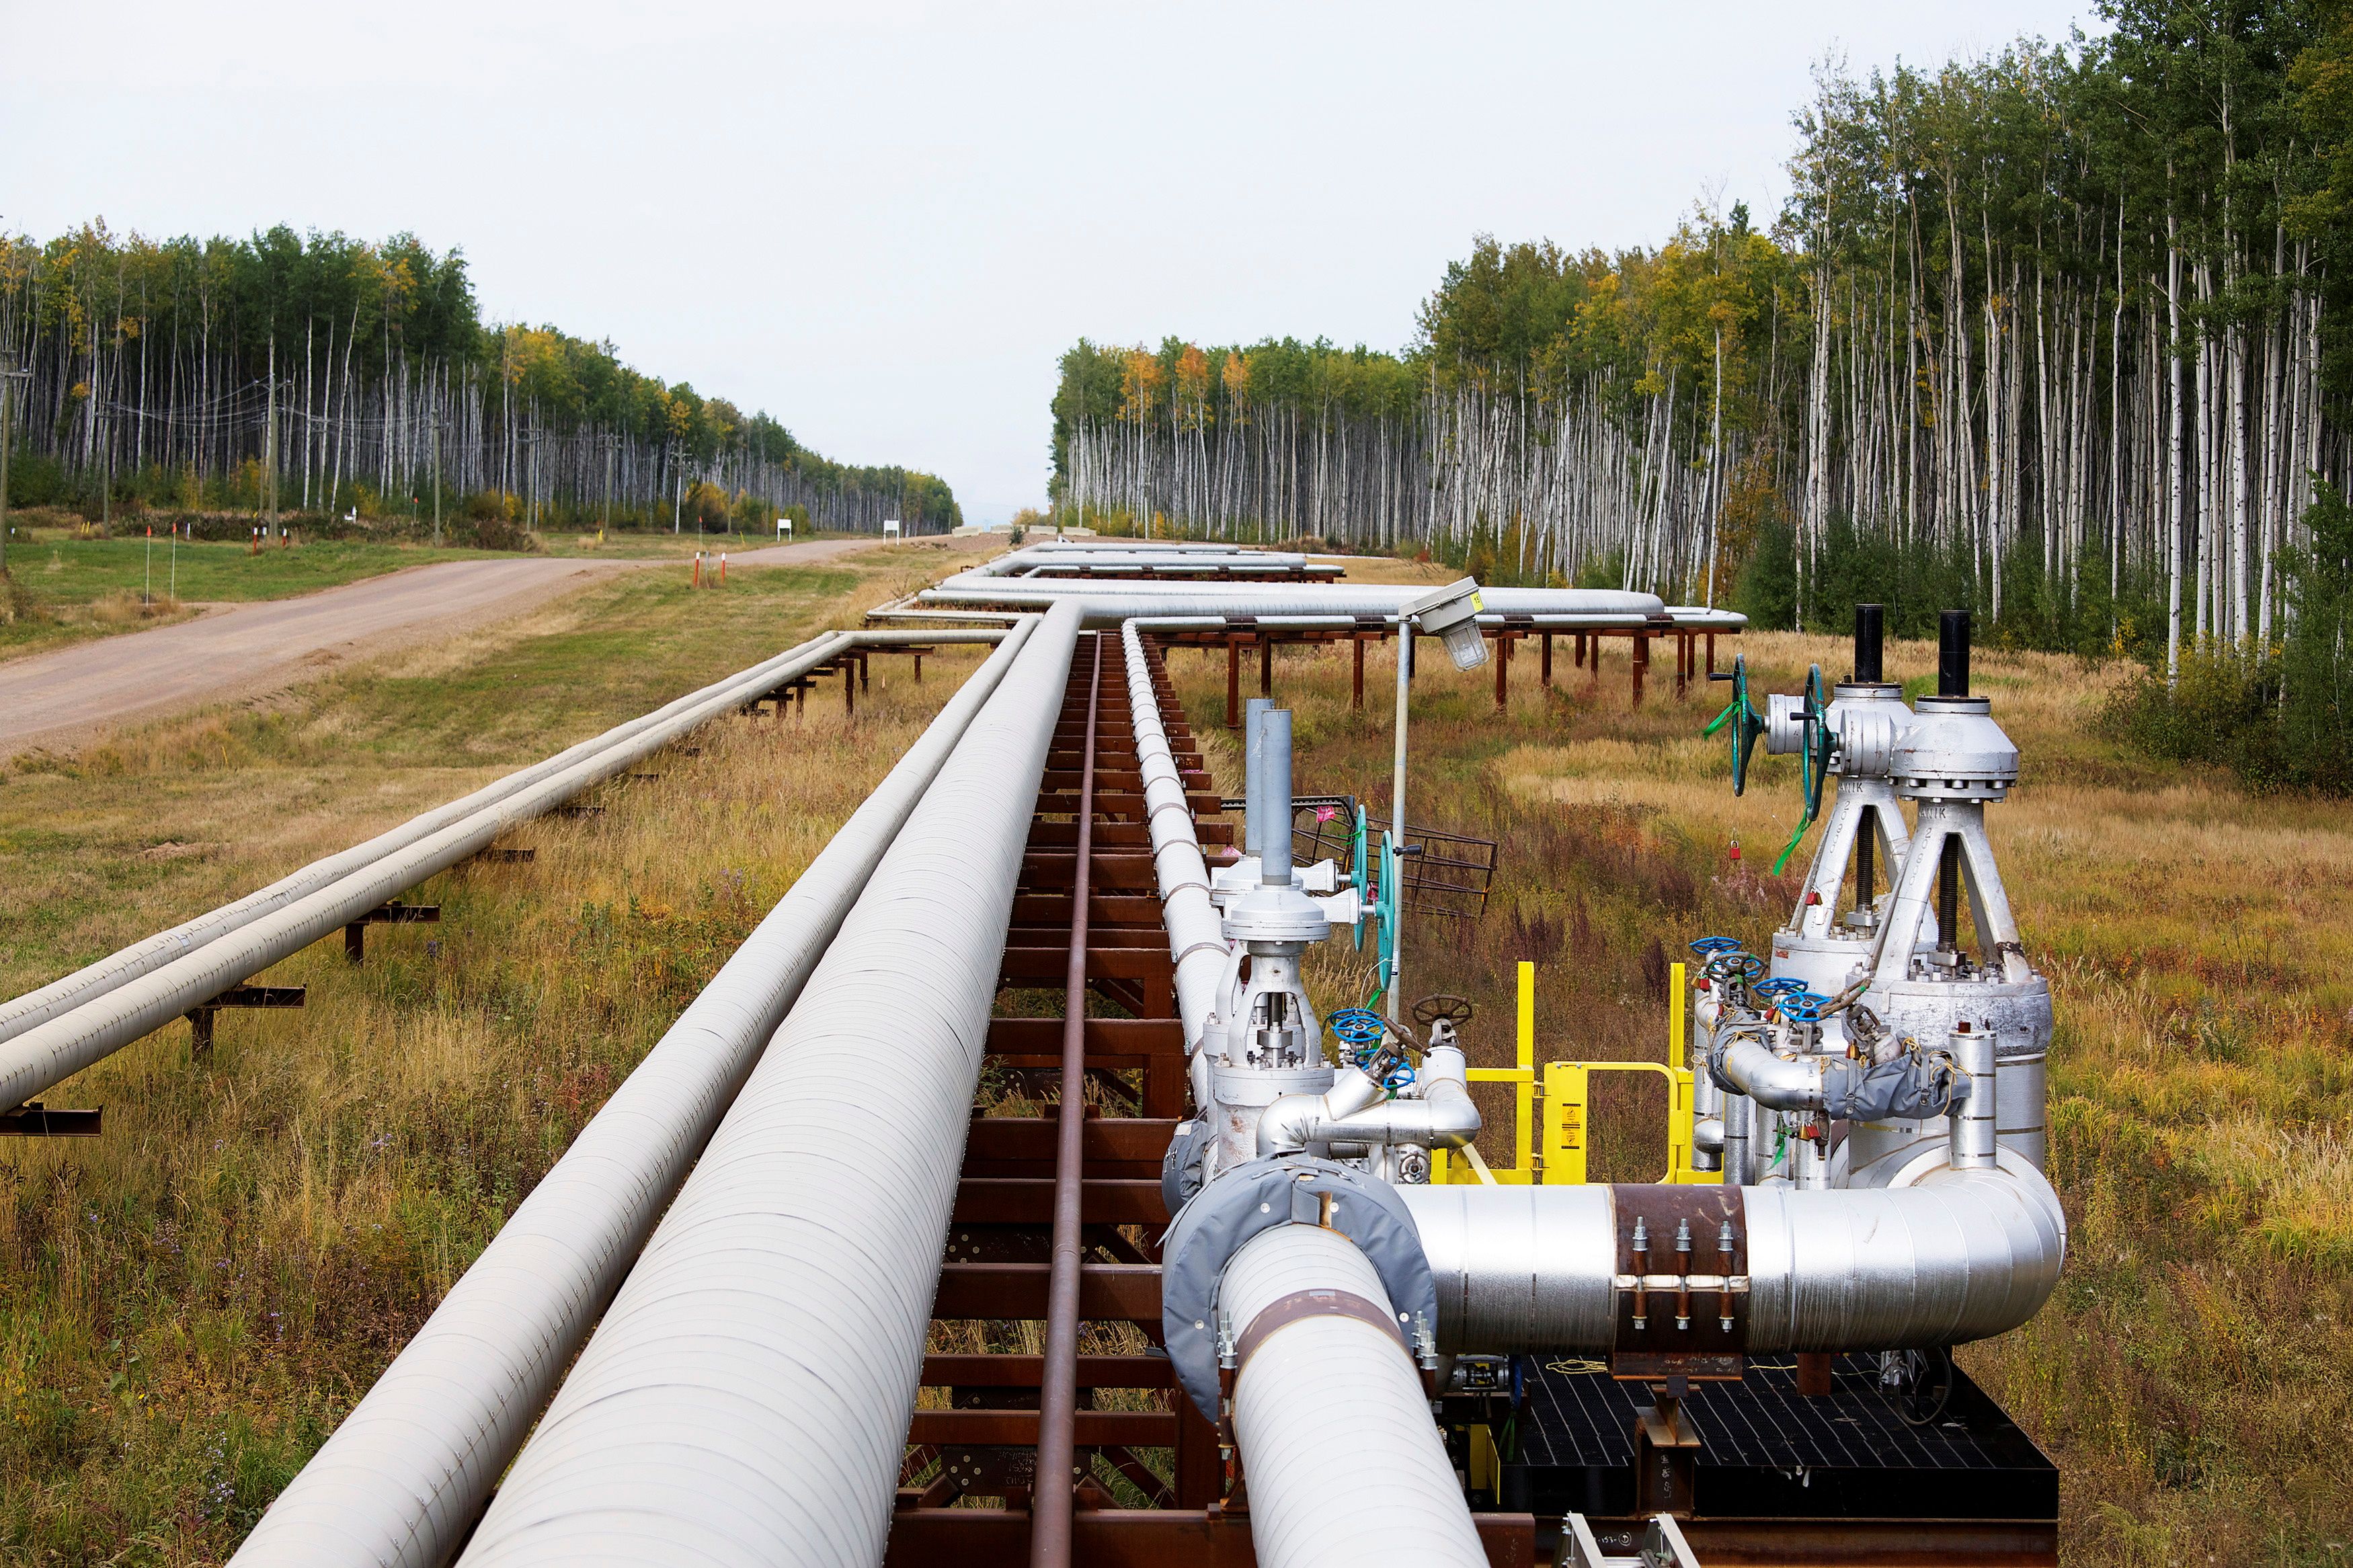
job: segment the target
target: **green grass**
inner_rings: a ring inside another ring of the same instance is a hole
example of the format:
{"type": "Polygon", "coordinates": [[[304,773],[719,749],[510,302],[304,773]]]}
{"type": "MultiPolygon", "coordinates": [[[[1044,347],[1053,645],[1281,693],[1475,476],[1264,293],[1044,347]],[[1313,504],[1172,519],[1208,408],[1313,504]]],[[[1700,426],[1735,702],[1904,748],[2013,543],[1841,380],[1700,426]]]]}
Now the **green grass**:
{"type": "Polygon", "coordinates": [[[111,594],[173,595],[188,602],[269,600],[295,595],[439,560],[482,559],[486,552],[366,542],[330,541],[252,552],[243,543],[153,540],[137,536],[87,540],[35,537],[12,541],[9,563],[12,575],[45,605],[87,605],[111,594]]]}

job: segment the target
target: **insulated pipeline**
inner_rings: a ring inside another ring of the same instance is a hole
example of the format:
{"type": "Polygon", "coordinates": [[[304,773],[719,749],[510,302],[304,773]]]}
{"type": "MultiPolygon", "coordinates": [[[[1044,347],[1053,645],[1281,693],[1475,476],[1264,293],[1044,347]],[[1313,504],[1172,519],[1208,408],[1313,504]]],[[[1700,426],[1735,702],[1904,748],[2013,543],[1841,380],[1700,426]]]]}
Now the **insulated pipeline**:
{"type": "MultiPolygon", "coordinates": [[[[413,818],[353,847],[313,862],[270,885],[172,929],[139,942],[49,984],[0,1004],[0,1040],[7,1040],[146,973],[185,957],[200,947],[575,765],[667,725],[665,721],[713,701],[741,701],[747,688],[766,689],[825,660],[849,634],[828,633],[486,785],[466,796],[413,818]]],[[[634,763],[659,746],[631,749],[624,760],[634,763]]]]}
{"type": "Polygon", "coordinates": [[[1142,624],[1131,620],[1121,628],[1131,709],[1158,890],[1176,972],[1175,987],[1187,1054],[1195,1053],[1216,1002],[1229,952],[1221,918],[1209,899],[1209,872],[1200,848],[1183,780],[1176,765],[1162,718],[1150,663],[1143,645],[1142,624]]]}
{"type": "Polygon", "coordinates": [[[1358,1568],[1379,1562],[1482,1568],[1488,1561],[1379,1275],[1353,1243],[1335,1230],[1294,1223],[1267,1228],[1243,1246],[1226,1265],[1218,1302],[1244,1353],[1233,1384],[1232,1423],[1247,1480],[1252,1543],[1262,1568],[1358,1568]],[[1314,1308],[1318,1292],[1327,1303],[1359,1307],[1360,1315],[1314,1308]]]}
{"type": "MultiPolygon", "coordinates": [[[[227,928],[205,925],[211,938],[174,959],[172,932],[127,951],[145,955],[118,967],[94,966],[85,975],[105,970],[114,983],[0,1044],[0,1106],[20,1105],[60,1081],[489,846],[509,827],[543,814],[760,693],[859,646],[923,646],[948,640],[991,640],[1003,633],[833,633],[755,668],[759,673],[707,689],[662,710],[664,716],[617,743],[588,752],[553,772],[543,763],[532,783],[322,882],[298,873],[303,891],[274,900],[267,909],[240,900],[240,922],[227,928]]],[[[362,852],[356,849],[319,864],[342,863],[362,852]]]]}
{"type": "MultiPolygon", "coordinates": [[[[922,605],[965,605],[1039,609],[1067,597],[1083,602],[1090,626],[1110,626],[1132,617],[1248,618],[1262,623],[1305,616],[1321,622],[1370,616],[1392,619],[1424,590],[1411,586],[1351,584],[1207,584],[1182,582],[1092,583],[1071,579],[1014,579],[959,575],[917,595],[922,605]]],[[[1641,626],[1665,616],[1665,603],[1655,595],[1606,590],[1482,589],[1486,616],[1498,621],[1507,616],[1567,617],[1565,624],[1585,624],[1598,628],[1641,626]]],[[[1741,624],[1738,616],[1725,616],[1725,626],[1741,624]]]]}
{"type": "Polygon", "coordinates": [[[670,1199],[894,837],[1018,656],[1036,623],[1020,625],[962,688],[575,1141],[357,1406],[274,1504],[232,1561],[242,1568],[436,1568],[452,1554],[670,1199]]]}
{"type": "Polygon", "coordinates": [[[719,1564],[881,1563],[1025,844],[1080,626],[1075,605],[1048,615],[901,832],[499,1491],[462,1560],[469,1564],[654,1563],[719,1564]]]}
{"type": "MultiPolygon", "coordinates": [[[[1995,1169],[1929,1172],[1914,1186],[1818,1190],[1757,1185],[1743,1189],[1750,1283],[1746,1350],[1757,1352],[1887,1350],[1952,1345],[2001,1334],[2031,1320],[2054,1289],[2064,1250],[2064,1219],[2055,1193],[2021,1160],[1995,1169]]],[[[1438,1289],[1440,1348],[1451,1352],[1606,1351],[1615,1346],[1618,1236],[1613,1188],[1600,1185],[1481,1187],[1449,1185],[1398,1188],[1415,1221],[1438,1289]]]]}

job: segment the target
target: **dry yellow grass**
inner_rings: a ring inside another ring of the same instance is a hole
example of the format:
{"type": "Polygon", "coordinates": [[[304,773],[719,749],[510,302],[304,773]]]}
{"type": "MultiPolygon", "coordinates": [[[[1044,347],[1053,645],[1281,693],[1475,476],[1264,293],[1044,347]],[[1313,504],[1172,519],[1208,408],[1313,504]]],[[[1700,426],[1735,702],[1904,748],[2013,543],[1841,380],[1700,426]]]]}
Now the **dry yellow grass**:
{"type": "MultiPolygon", "coordinates": [[[[837,699],[814,698],[807,729],[729,721],[607,797],[602,819],[533,826],[537,865],[472,867],[418,892],[446,908],[444,926],[375,931],[364,970],[324,943],[270,975],[314,986],[306,1013],[227,1016],[214,1062],[189,1064],[182,1029],[132,1047],[55,1098],[110,1106],[105,1141],[0,1150],[0,1555],[37,1563],[216,1562],[946,690],[878,662],[875,699],[844,735],[837,699]]],[[[2052,1168],[2074,1229],[2062,1290],[2033,1325],[1964,1357],[2061,1463],[2070,1563],[2335,1563],[2353,1521],[2353,1491],[2334,1463],[2353,1379],[2348,939],[2353,806],[2242,795],[2226,778],[2146,763],[2090,728],[2115,672],[2061,658],[1980,650],[1978,682],[2026,752],[2025,784],[1990,819],[2031,949],[2057,986],[2052,1168]]],[[[656,583],[602,588],[510,627],[332,679],[290,700],[152,727],[79,762],[39,761],[0,785],[0,872],[9,889],[0,983],[16,991],[491,777],[911,584],[911,561],[770,578],[702,597],[656,583]]],[[[1544,1056],[1660,1056],[1666,965],[1699,933],[1763,937],[1786,911],[1794,882],[1766,874],[1797,812],[1785,763],[1761,761],[1749,796],[1733,800],[1722,750],[1694,740],[1721,688],[1626,706],[1622,647],[1591,686],[1561,647],[1551,694],[1520,658],[1508,715],[1493,712],[1490,671],[1460,676],[1429,660],[1416,700],[1415,819],[1502,840],[1502,869],[1484,921],[1415,928],[1408,989],[1472,994],[1475,1060],[1505,1060],[1513,963],[1535,959],[1544,1056]]],[[[1303,790],[1387,795],[1388,656],[1368,659],[1368,712],[1348,710],[1345,653],[1287,651],[1275,689],[1296,710],[1303,790]]],[[[1175,654],[1171,667],[1229,794],[1240,781],[1222,730],[1223,655],[1175,654]]],[[[1655,1103],[1631,1089],[1601,1106],[1612,1130],[1597,1174],[1644,1180],[1656,1162],[1655,1103]]],[[[1843,668],[1831,639],[1749,637],[1760,689],[1792,689],[1810,661],[1843,668]]],[[[1345,940],[1317,956],[1312,977],[1325,1005],[1360,998],[1366,969],[1345,940]]],[[[939,1346],[1016,1346],[1019,1327],[956,1325],[939,1346]]],[[[1899,644],[1891,668],[1924,676],[1929,650],[1899,644]]]]}
{"type": "MultiPolygon", "coordinates": [[[[643,766],[659,778],[605,785],[600,817],[536,822],[513,837],[538,851],[533,865],[470,864],[433,879],[412,896],[442,906],[442,924],[373,929],[363,968],[323,942],[260,977],[311,987],[301,1012],[223,1014],[213,1059],[192,1062],[182,1025],[132,1046],[53,1093],[51,1103],[107,1106],[105,1138],[0,1147],[0,1558],[30,1563],[218,1563],[583,1124],[893,762],[981,650],[942,653],[916,688],[903,661],[880,658],[855,721],[821,689],[802,721],[727,719],[643,766]]],[[[11,891],[4,983],[16,991],[771,651],[896,590],[898,578],[856,570],[752,574],[723,597],[621,584],[513,625],[321,683],[255,709],[193,717],[128,734],[97,754],[16,774],[0,795],[0,858],[11,891]]]]}
{"type": "MultiPolygon", "coordinates": [[[[2064,1561],[2088,1564],[2338,1563],[2353,1536],[2353,1492],[2337,1457],[2353,1410],[2353,804],[2288,797],[2249,798],[2223,774],[2149,763],[2101,736],[2097,712],[2123,671],[2056,656],[1978,649],[1975,684],[2025,753],[2022,785],[1988,817],[2032,954],[2053,981],[2060,1023],[2052,1058],[2052,1174],[2071,1214],[2071,1258],[2058,1295],[2031,1325],[1962,1357],[2062,1466],[2064,1561]]],[[[1787,914],[1810,838],[1780,879],[1768,872],[1799,813],[1788,763],[1758,756],[1747,795],[1733,798],[1725,748],[1696,737],[1725,690],[1702,685],[1675,703],[1670,665],[1653,665],[1649,704],[1629,708],[1623,645],[1612,647],[1598,683],[1572,667],[1561,644],[1549,695],[1525,654],[1514,665],[1509,714],[1494,713],[1491,668],[1463,676],[1426,658],[1414,705],[1413,818],[1503,843],[1493,900],[1477,927],[1422,921],[1409,949],[1408,992],[1461,991],[1482,1008],[1469,1037],[1475,1061],[1507,1060],[1513,964],[1536,960],[1542,1058],[1662,1056],[1664,966],[1702,933],[1762,939],[1787,914]]],[[[1385,651],[1367,659],[1367,713],[1349,712],[1346,653],[1284,651],[1274,691],[1296,710],[1301,792],[1348,791],[1386,803],[1392,662],[1385,651]]],[[[1602,1174],[1647,1180],[1658,1165],[1657,1100],[1630,1090],[1603,1105],[1602,1174]]],[[[1810,663],[1835,678],[1848,664],[1841,640],[1780,634],[1741,638],[1759,689],[1795,690],[1810,663]]],[[[1222,731],[1223,657],[1176,653],[1171,666],[1229,794],[1240,777],[1222,731]]],[[[1325,1005],[1361,998],[1366,970],[1345,948],[1318,955],[1310,971],[1325,1005]]],[[[1934,648],[1897,643],[1887,655],[1896,679],[1932,678],[1934,648]]],[[[1498,1131],[1507,1106],[1493,1095],[1482,1106],[1498,1131]]]]}

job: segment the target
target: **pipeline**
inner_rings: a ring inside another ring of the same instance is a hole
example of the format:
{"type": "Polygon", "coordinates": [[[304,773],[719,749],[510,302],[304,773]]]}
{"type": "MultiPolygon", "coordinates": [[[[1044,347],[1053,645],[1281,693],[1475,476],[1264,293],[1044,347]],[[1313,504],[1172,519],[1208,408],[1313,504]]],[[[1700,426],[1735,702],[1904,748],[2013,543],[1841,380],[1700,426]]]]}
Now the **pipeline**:
{"type": "Polygon", "coordinates": [[[1487,1560],[1382,1279],[1355,1245],[1334,1229],[1293,1223],[1266,1229],[1243,1245],[1225,1266],[1218,1300],[1234,1329],[1239,1355],[1232,1396],[1232,1425],[1245,1467],[1253,1547],[1263,1568],[1354,1568],[1384,1562],[1484,1568],[1487,1560]]]}
{"type": "Polygon", "coordinates": [[[505,1480],[461,1561],[469,1564],[565,1563],[626,1557],[712,1563],[881,1562],[1024,847],[1080,626],[1075,605],[1048,615],[905,825],[505,1480]]]}
{"type": "MultiPolygon", "coordinates": [[[[1932,1170],[1913,1186],[1805,1190],[1776,1185],[1742,1187],[1748,1262],[1748,1352],[1893,1350],[1951,1345],[2001,1334],[2031,1320],[2054,1289],[2065,1247],[2065,1217],[2049,1184],[2024,1161],[2005,1161],[1997,1168],[1932,1170]]],[[[1451,1352],[1609,1352],[1617,1343],[1618,1189],[1598,1185],[1479,1187],[1454,1185],[1398,1188],[1419,1232],[1438,1290],[1440,1349],[1451,1352]]]]}
{"type": "Polygon", "coordinates": [[[1415,1076],[1419,1097],[1393,1098],[1358,1067],[1343,1067],[1332,1089],[1322,1095],[1294,1094],[1278,1097],[1261,1112],[1257,1131],[1257,1154],[1261,1157],[1302,1152],[1328,1155],[1335,1143],[1386,1147],[1409,1143],[1429,1147],[1460,1148],[1475,1140],[1483,1121],[1469,1093],[1466,1059],[1457,1047],[1435,1046],[1426,1050],[1415,1076]]]}
{"type": "MultiPolygon", "coordinates": [[[[767,687],[786,680],[833,655],[850,634],[831,632],[602,733],[344,851],[316,860],[264,889],[130,946],[43,987],[0,1005],[0,1041],[4,1041],[192,952],[197,948],[575,765],[664,725],[666,720],[722,698],[738,701],[745,686],[767,687]]],[[[624,761],[636,762],[659,746],[631,751],[624,761]]]]}
{"type": "MultiPolygon", "coordinates": [[[[1131,619],[1121,627],[1131,707],[1157,885],[1176,971],[1175,987],[1187,1054],[1201,1063],[1198,1046],[1216,1006],[1231,949],[1224,935],[1222,920],[1210,900],[1210,876],[1198,839],[1190,805],[1168,742],[1149,658],[1143,645],[1145,622],[1131,619]]],[[[1202,1091],[1196,1100],[1205,1105],[1208,1097],[1202,1091]]]]}
{"type": "Polygon", "coordinates": [[[33,996],[69,988],[80,998],[68,1009],[55,1007],[0,1044],[0,1106],[21,1105],[65,1079],[482,849],[514,825],[543,814],[748,700],[855,647],[995,640],[1002,631],[955,633],[864,632],[831,634],[664,709],[657,722],[634,721],[626,739],[585,752],[577,746],[525,773],[531,781],[454,818],[448,806],[416,820],[438,826],[412,836],[416,823],[305,868],[271,888],[93,965],[33,996]],[[397,847],[356,859],[389,839],[397,847]]]}
{"type": "Polygon", "coordinates": [[[438,1568],[455,1551],[576,1352],[888,848],[1029,638],[1035,621],[1019,626],[971,677],[535,1187],[396,1360],[269,1510],[232,1561],[243,1568],[438,1568]]]}
{"type": "MultiPolygon", "coordinates": [[[[915,596],[922,606],[990,606],[1035,610],[1071,596],[1084,602],[1089,626],[1111,626],[1132,617],[1196,617],[1221,626],[1235,616],[1279,626],[1302,616],[1309,626],[1352,624],[1356,617],[1395,619],[1401,608],[1426,591],[1413,586],[1311,583],[1211,584],[1177,582],[1092,583],[1073,579],[1012,579],[960,574],[915,596]]],[[[1482,624],[1524,624],[1564,629],[1635,627],[1663,620],[1667,607],[1655,595],[1605,590],[1482,589],[1482,624]]],[[[1726,630],[1746,623],[1728,612],[1698,612],[1726,630]]]]}

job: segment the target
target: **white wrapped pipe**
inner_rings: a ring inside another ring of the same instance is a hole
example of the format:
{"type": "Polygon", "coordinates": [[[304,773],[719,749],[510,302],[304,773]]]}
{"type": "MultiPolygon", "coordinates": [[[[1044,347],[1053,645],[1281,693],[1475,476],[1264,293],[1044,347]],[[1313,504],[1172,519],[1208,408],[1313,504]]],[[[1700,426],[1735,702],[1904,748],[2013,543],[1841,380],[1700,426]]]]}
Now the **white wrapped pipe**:
{"type": "Polygon", "coordinates": [[[1156,877],[1176,973],[1175,989],[1188,1056],[1197,1052],[1209,1016],[1215,1010],[1223,973],[1231,954],[1221,918],[1210,900],[1209,873],[1198,839],[1194,818],[1164,725],[1139,624],[1131,620],[1122,629],[1130,700],[1156,877]]]}
{"type": "Polygon", "coordinates": [[[461,1561],[467,1563],[876,1564],[881,1558],[1024,847],[1074,647],[1079,618],[1074,605],[1047,616],[898,837],[499,1491],[461,1561]]]}
{"type": "MultiPolygon", "coordinates": [[[[1132,617],[1381,617],[1391,619],[1427,589],[1409,585],[1348,584],[1209,584],[1185,582],[1091,583],[1076,579],[1005,578],[960,574],[917,595],[923,605],[989,605],[1037,609],[1073,596],[1085,604],[1089,625],[1110,625],[1132,617]]],[[[1582,617],[1597,627],[1641,626],[1665,615],[1664,602],[1655,595],[1607,590],[1484,588],[1481,592],[1487,616],[1582,617]]]]}
{"type": "Polygon", "coordinates": [[[452,1555],[576,1352],[890,845],[1007,671],[1036,623],[1023,623],[969,679],[581,1133],[364,1397],[266,1514],[232,1561],[240,1568],[437,1568],[452,1555]]]}
{"type": "MultiPolygon", "coordinates": [[[[1356,1568],[1384,1563],[1482,1568],[1488,1563],[1411,1358],[1397,1336],[1363,1319],[1326,1310],[1293,1318],[1260,1339],[1236,1373],[1231,1417],[1248,1488],[1253,1547],[1261,1568],[1356,1568]]],[[[1266,1229],[1242,1247],[1227,1265],[1219,1288],[1219,1307],[1240,1341],[1267,1309],[1303,1292],[1341,1292],[1369,1303],[1393,1323],[1397,1314],[1377,1272],[1356,1246],[1334,1229],[1294,1224],[1266,1229]]]]}
{"type": "MultiPolygon", "coordinates": [[[[490,784],[474,793],[405,822],[353,847],[317,860],[270,885],[174,928],[131,945],[51,984],[0,1005],[0,1040],[6,1040],[190,953],[212,942],[578,763],[657,730],[668,734],[668,721],[718,700],[723,706],[747,700],[746,691],[765,691],[832,656],[849,633],[830,632],[490,784]]],[[[628,751],[624,761],[635,763],[667,741],[628,751]]]]}
{"type": "Polygon", "coordinates": [[[543,814],[756,695],[858,645],[991,639],[1001,633],[968,632],[929,635],[878,632],[831,634],[765,666],[759,677],[710,688],[622,742],[599,749],[427,834],[263,912],[247,911],[244,921],[181,956],[135,973],[119,973],[111,987],[0,1044],[0,1106],[17,1105],[437,874],[487,847],[508,828],[543,814]]]}

